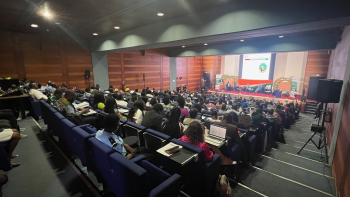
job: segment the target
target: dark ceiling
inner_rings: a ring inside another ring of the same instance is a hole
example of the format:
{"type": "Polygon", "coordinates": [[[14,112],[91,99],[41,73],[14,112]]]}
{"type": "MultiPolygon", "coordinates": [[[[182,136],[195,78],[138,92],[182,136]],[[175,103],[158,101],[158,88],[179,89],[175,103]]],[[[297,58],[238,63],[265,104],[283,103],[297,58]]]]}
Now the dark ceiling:
{"type": "Polygon", "coordinates": [[[64,30],[84,39],[90,39],[94,38],[93,33],[98,33],[99,37],[133,29],[166,20],[208,9],[238,0],[0,0],[0,30],[5,30],[30,33],[37,33],[49,31],[52,32],[64,30]],[[45,10],[51,14],[50,18],[44,17],[45,10]],[[38,28],[31,27],[31,24],[38,24],[38,28]],[[162,17],[157,16],[157,13],[165,13],[162,17]],[[114,29],[115,26],[120,26],[119,30],[114,29]]]}

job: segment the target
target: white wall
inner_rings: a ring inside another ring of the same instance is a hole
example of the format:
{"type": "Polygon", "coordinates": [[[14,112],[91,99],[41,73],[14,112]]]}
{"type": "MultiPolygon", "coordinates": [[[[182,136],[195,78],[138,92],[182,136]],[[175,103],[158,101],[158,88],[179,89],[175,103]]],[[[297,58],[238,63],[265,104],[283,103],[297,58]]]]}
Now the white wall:
{"type": "Polygon", "coordinates": [[[222,56],[222,61],[221,74],[226,74],[232,76],[238,76],[239,74],[239,65],[240,55],[225,55],[227,56],[222,56]]]}
{"type": "MultiPolygon", "coordinates": [[[[291,52],[287,53],[277,53],[276,58],[274,74],[273,80],[283,77],[295,77],[299,79],[298,88],[298,93],[301,94],[303,86],[305,74],[305,70],[307,61],[308,52],[291,52]]],[[[225,74],[233,76],[239,76],[239,63],[240,55],[227,55],[222,57],[221,74],[225,74]]]]}

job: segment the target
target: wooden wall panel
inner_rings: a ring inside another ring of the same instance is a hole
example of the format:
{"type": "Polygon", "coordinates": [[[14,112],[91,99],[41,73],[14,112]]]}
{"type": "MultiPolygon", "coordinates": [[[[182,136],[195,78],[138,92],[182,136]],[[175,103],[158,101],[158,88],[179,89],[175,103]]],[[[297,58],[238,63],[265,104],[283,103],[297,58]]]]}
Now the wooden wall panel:
{"type": "Polygon", "coordinates": [[[1,76],[8,76],[15,78],[33,80],[44,85],[50,80],[56,82],[59,86],[63,82],[67,82],[69,88],[75,87],[83,89],[88,86],[88,82],[84,79],[84,70],[91,70],[91,85],[93,84],[92,67],[91,54],[88,50],[83,48],[72,39],[65,35],[51,34],[29,34],[9,32],[0,32],[0,62],[1,76]]]}
{"type": "Polygon", "coordinates": [[[221,56],[205,56],[207,57],[203,57],[203,72],[206,72],[210,74],[210,81],[211,87],[209,88],[214,89],[215,87],[216,74],[220,74],[221,70],[221,56]]]}
{"type": "Polygon", "coordinates": [[[308,54],[307,62],[305,72],[305,77],[304,82],[303,89],[305,89],[305,96],[307,96],[308,89],[309,85],[310,77],[327,77],[328,70],[330,58],[330,54],[326,51],[309,51],[308,54]]]}
{"type": "Polygon", "coordinates": [[[169,66],[169,57],[166,57],[165,52],[161,50],[147,50],[144,55],[144,51],[136,51],[117,53],[112,53],[108,54],[109,74],[110,85],[112,85],[115,87],[120,88],[124,77],[126,86],[132,90],[139,89],[140,91],[144,88],[143,75],[145,73],[145,87],[154,88],[158,90],[161,89],[168,89],[170,85],[169,66]]]}

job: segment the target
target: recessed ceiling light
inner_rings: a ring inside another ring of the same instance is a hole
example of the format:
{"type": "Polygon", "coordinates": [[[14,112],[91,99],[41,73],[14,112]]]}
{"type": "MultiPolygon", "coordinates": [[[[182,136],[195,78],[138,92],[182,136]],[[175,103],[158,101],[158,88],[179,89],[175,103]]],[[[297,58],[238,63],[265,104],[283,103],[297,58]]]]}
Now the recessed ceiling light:
{"type": "Polygon", "coordinates": [[[46,17],[50,17],[52,15],[50,13],[46,11],[43,15],[46,17]]]}
{"type": "Polygon", "coordinates": [[[116,29],[120,29],[120,27],[118,26],[113,27],[116,29]]]}
{"type": "Polygon", "coordinates": [[[62,24],[57,22],[54,24],[60,25],[58,24],[62,24]]]}
{"type": "Polygon", "coordinates": [[[282,36],[279,36],[279,38],[283,38],[285,36],[280,35],[282,36]]]}
{"type": "Polygon", "coordinates": [[[36,24],[31,24],[31,27],[37,28],[39,26],[36,24]]]}
{"type": "Polygon", "coordinates": [[[49,31],[49,29],[45,30],[48,31],[49,31]]]}
{"type": "Polygon", "coordinates": [[[97,36],[99,34],[97,33],[93,33],[94,36],[97,36]]]}
{"type": "Polygon", "coordinates": [[[204,45],[208,45],[206,42],[204,45]]]}
{"type": "Polygon", "coordinates": [[[159,13],[156,15],[160,16],[164,16],[164,13],[159,13]]]}
{"type": "Polygon", "coordinates": [[[185,48],[185,46],[182,46],[182,48],[185,48]]]}
{"type": "Polygon", "coordinates": [[[239,40],[242,42],[244,42],[244,40],[239,40]]]}

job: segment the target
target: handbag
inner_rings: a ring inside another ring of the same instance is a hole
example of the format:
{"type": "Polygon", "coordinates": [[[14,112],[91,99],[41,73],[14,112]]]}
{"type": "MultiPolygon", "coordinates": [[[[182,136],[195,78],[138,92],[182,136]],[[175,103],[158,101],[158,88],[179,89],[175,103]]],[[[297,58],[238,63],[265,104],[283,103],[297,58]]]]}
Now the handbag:
{"type": "Polygon", "coordinates": [[[230,197],[231,195],[231,187],[229,181],[225,175],[219,175],[219,177],[216,184],[216,187],[219,193],[219,196],[224,197],[230,197]]]}

